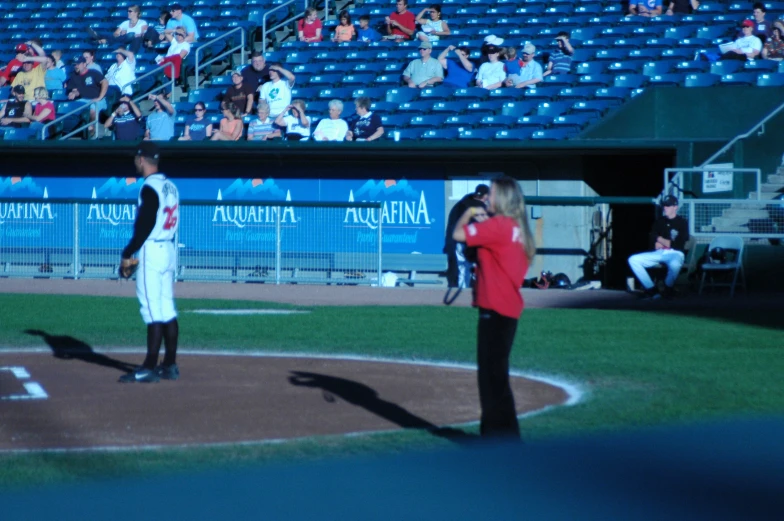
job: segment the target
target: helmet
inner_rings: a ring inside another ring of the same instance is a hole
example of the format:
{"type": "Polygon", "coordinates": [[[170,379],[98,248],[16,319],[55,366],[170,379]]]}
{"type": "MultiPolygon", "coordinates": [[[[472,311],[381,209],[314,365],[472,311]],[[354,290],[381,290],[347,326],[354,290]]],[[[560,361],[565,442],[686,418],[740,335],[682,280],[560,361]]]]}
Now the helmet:
{"type": "Polygon", "coordinates": [[[542,271],[539,279],[535,282],[535,286],[540,289],[547,289],[550,287],[553,275],[550,271],[542,271]]]}
{"type": "Polygon", "coordinates": [[[722,264],[726,262],[727,258],[727,253],[725,249],[720,247],[716,247],[711,249],[709,253],[710,258],[710,262],[714,264],[722,264]]]}
{"type": "Polygon", "coordinates": [[[569,289],[571,286],[571,282],[569,278],[566,274],[562,273],[557,273],[552,279],[551,286],[556,288],[569,289]]]}

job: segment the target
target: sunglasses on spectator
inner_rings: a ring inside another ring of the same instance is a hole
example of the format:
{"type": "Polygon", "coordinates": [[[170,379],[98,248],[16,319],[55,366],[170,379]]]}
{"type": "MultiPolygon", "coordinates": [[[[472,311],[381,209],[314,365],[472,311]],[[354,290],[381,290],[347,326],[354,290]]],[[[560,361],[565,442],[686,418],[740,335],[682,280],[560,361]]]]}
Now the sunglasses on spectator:
{"type": "Polygon", "coordinates": [[[185,34],[179,33],[175,33],[176,36],[181,37],[185,37],[185,34]]]}
{"type": "Polygon", "coordinates": [[[194,111],[197,112],[203,112],[207,109],[201,108],[195,108],[194,111]]]}

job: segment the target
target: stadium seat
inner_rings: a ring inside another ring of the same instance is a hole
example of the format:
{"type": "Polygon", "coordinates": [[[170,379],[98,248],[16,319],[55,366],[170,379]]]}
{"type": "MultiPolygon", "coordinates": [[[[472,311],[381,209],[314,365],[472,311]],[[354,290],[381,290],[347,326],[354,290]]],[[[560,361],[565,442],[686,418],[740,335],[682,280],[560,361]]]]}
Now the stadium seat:
{"type": "MultiPolygon", "coordinates": [[[[465,110],[469,113],[477,114],[480,113],[488,115],[500,111],[504,104],[504,100],[489,100],[485,101],[469,102],[468,103],[465,110]]],[[[461,100],[455,103],[463,103],[461,100]]]]}
{"type": "Polygon", "coordinates": [[[308,101],[316,99],[318,95],[322,88],[316,87],[303,87],[295,86],[292,90],[292,98],[300,98],[304,99],[308,101]]]}
{"type": "Polygon", "coordinates": [[[593,97],[595,92],[595,88],[591,87],[567,87],[561,89],[558,93],[557,98],[565,100],[566,99],[574,99],[585,100],[589,99],[593,97]]]}
{"type": "Polygon", "coordinates": [[[685,73],[670,73],[668,74],[660,74],[654,75],[649,77],[649,84],[652,86],[680,86],[684,83],[685,73]]]}
{"type": "Polygon", "coordinates": [[[412,101],[398,104],[397,113],[420,114],[427,114],[434,105],[432,101],[412,101]]]}
{"type": "Polygon", "coordinates": [[[569,130],[562,128],[556,129],[548,129],[536,131],[531,135],[531,139],[538,140],[563,140],[568,138],[570,134],[569,130]]]}
{"type": "Polygon", "coordinates": [[[673,48],[671,49],[665,49],[661,51],[661,59],[674,60],[680,61],[689,60],[693,59],[695,54],[694,50],[687,48],[673,48]]]}
{"type": "Polygon", "coordinates": [[[355,99],[359,97],[367,97],[373,100],[381,100],[385,99],[387,89],[382,87],[364,87],[355,89],[352,93],[352,98],[355,99]]]}
{"type": "Polygon", "coordinates": [[[3,136],[3,140],[8,141],[13,141],[30,140],[36,138],[36,133],[35,129],[27,128],[19,128],[7,127],[4,131],[3,136]]]}
{"type": "Polygon", "coordinates": [[[572,113],[585,113],[592,114],[595,116],[601,116],[616,104],[609,100],[603,99],[598,100],[578,101],[571,106],[572,113]]]}
{"type": "Polygon", "coordinates": [[[395,103],[383,101],[372,101],[371,104],[371,111],[376,112],[380,114],[391,114],[396,112],[399,105],[395,103]]]}
{"type": "Polygon", "coordinates": [[[710,63],[702,60],[695,61],[683,61],[676,64],[674,71],[685,73],[705,73],[709,72],[710,68],[710,63]]]}
{"type": "Polygon", "coordinates": [[[642,74],[649,77],[657,75],[667,74],[671,71],[675,64],[670,61],[653,61],[646,63],[643,67],[642,74]]]}
{"type": "MultiPolygon", "coordinates": [[[[480,87],[472,87],[470,88],[462,88],[454,91],[453,95],[456,100],[461,100],[478,101],[487,99],[490,97],[491,91],[480,87]]],[[[513,89],[518,91],[524,89],[513,89]]],[[[503,89],[495,89],[499,91],[503,89]]],[[[495,97],[492,99],[500,99],[495,97]]]]}
{"type": "Polygon", "coordinates": [[[445,86],[436,86],[425,88],[420,90],[418,99],[436,101],[447,100],[452,96],[455,90],[453,87],[445,86]]]}
{"type": "Polygon", "coordinates": [[[504,128],[509,128],[515,125],[516,121],[518,118],[514,116],[496,115],[490,116],[483,116],[479,123],[480,128],[492,126],[504,128]]]}
{"type": "Polygon", "coordinates": [[[548,85],[543,82],[540,82],[534,86],[518,90],[524,90],[524,100],[533,100],[546,101],[553,100],[560,92],[564,88],[570,88],[556,85],[548,85]]]}
{"type": "Polygon", "coordinates": [[[358,86],[362,86],[371,84],[376,77],[376,74],[370,73],[365,74],[352,74],[344,75],[342,79],[342,86],[350,86],[354,88],[358,86]]]}
{"type": "Polygon", "coordinates": [[[711,40],[702,38],[692,37],[694,38],[687,38],[680,41],[679,47],[682,49],[687,49],[694,53],[698,52],[703,50],[712,48],[714,46],[711,40]]]}
{"type": "Polygon", "coordinates": [[[560,102],[541,102],[537,108],[537,115],[544,116],[549,116],[556,117],[564,114],[570,110],[573,102],[567,101],[562,101],[560,102]]]}
{"type": "Polygon", "coordinates": [[[661,55],[661,51],[656,49],[636,49],[629,51],[627,57],[631,60],[641,60],[654,61],[658,59],[661,55]]]}
{"type": "Polygon", "coordinates": [[[638,59],[633,60],[628,58],[627,60],[610,63],[607,69],[608,73],[617,75],[620,74],[640,74],[645,64],[650,62],[646,60],[638,59]]]}
{"type": "Polygon", "coordinates": [[[538,106],[538,102],[532,101],[517,101],[513,102],[506,102],[501,109],[501,114],[519,117],[528,115],[534,112],[538,106]]]}
{"type": "Polygon", "coordinates": [[[324,64],[310,63],[305,64],[299,64],[294,66],[290,68],[290,71],[298,77],[302,75],[310,76],[323,73],[324,64]]]}
{"type": "Polygon", "coordinates": [[[390,75],[384,74],[377,76],[373,83],[374,85],[379,86],[385,86],[389,87],[396,86],[400,86],[401,82],[401,78],[400,74],[392,74],[390,75]]]}
{"type": "Polygon", "coordinates": [[[408,126],[413,127],[419,127],[436,128],[442,126],[445,121],[448,117],[445,115],[418,115],[411,117],[408,126]]]}
{"type": "Polygon", "coordinates": [[[218,100],[218,97],[223,93],[224,89],[219,87],[220,88],[211,88],[207,87],[209,88],[198,89],[190,91],[188,95],[188,101],[194,103],[200,101],[205,102],[218,100]]]}
{"type": "Polygon", "coordinates": [[[306,64],[311,63],[313,59],[317,53],[314,51],[305,51],[297,50],[287,53],[285,64],[286,63],[288,67],[289,65],[306,64]]]}
{"type": "Polygon", "coordinates": [[[382,123],[384,127],[398,128],[402,128],[409,124],[410,119],[411,121],[411,116],[407,114],[382,114],[380,116],[382,123]]]}
{"type": "Polygon", "coordinates": [[[352,62],[372,63],[377,59],[378,51],[353,51],[348,53],[343,57],[343,61],[352,62]]]}
{"type": "Polygon", "coordinates": [[[583,86],[604,87],[611,86],[615,78],[612,74],[587,74],[586,75],[580,76],[578,82],[578,86],[583,86]]]}
{"type": "Polygon", "coordinates": [[[705,38],[711,40],[715,40],[719,38],[728,37],[732,35],[733,29],[733,25],[715,25],[713,26],[703,27],[699,28],[695,36],[698,38],[705,38]]]}
{"type": "Polygon", "coordinates": [[[631,88],[615,87],[608,87],[606,88],[600,88],[595,91],[595,100],[603,100],[611,102],[614,105],[618,105],[631,97],[631,88]]]}
{"type": "Polygon", "coordinates": [[[585,74],[593,75],[600,74],[604,73],[607,69],[608,63],[604,61],[594,61],[590,62],[579,63],[575,69],[576,75],[587,75],[585,74]]]}
{"type": "Polygon", "coordinates": [[[686,87],[708,87],[720,83],[721,79],[720,75],[709,73],[692,73],[686,75],[683,84],[686,87]]]}
{"type": "Polygon", "coordinates": [[[493,139],[500,140],[525,140],[529,139],[535,130],[533,129],[519,128],[514,129],[506,129],[497,131],[493,139]]]}
{"type": "Polygon", "coordinates": [[[463,140],[489,140],[493,139],[498,131],[504,129],[498,128],[480,128],[476,129],[464,129],[458,130],[458,139],[463,140]]]}
{"type": "Polygon", "coordinates": [[[388,90],[386,95],[385,100],[391,102],[402,103],[412,101],[418,97],[420,93],[418,89],[413,89],[406,87],[402,87],[398,89],[392,89],[388,90]]]}
{"type": "Polygon", "coordinates": [[[759,59],[758,60],[745,61],[743,69],[747,71],[770,72],[774,72],[778,70],[779,62],[771,60],[759,59]]]}
{"type": "Polygon", "coordinates": [[[523,116],[516,119],[516,127],[531,130],[541,130],[550,125],[555,118],[551,116],[529,115],[531,116],[523,116]]]}
{"type": "Polygon", "coordinates": [[[574,75],[570,74],[558,74],[552,75],[552,74],[545,77],[541,83],[545,86],[557,86],[561,88],[566,87],[572,86],[576,84],[581,76],[574,75]]]}
{"type": "Polygon", "coordinates": [[[512,87],[503,87],[489,91],[489,95],[488,99],[495,100],[495,99],[506,100],[515,100],[524,98],[525,92],[529,89],[519,89],[512,87]]]}
{"type": "Polygon", "coordinates": [[[483,116],[479,114],[466,114],[464,115],[457,115],[448,117],[443,124],[444,127],[457,127],[470,128],[478,125],[481,120],[483,116]]]}
{"type": "Polygon", "coordinates": [[[385,132],[385,137],[390,140],[395,140],[395,133],[398,133],[399,139],[400,141],[413,140],[417,140],[422,137],[423,131],[421,128],[412,128],[410,129],[403,129],[398,131],[392,132],[385,132]]]}
{"type": "Polygon", "coordinates": [[[360,62],[355,65],[352,71],[353,74],[369,73],[380,74],[384,69],[385,64],[381,62],[360,62]]]}
{"type": "Polygon", "coordinates": [[[650,48],[646,46],[648,46],[650,41],[656,39],[649,39],[645,37],[628,37],[614,40],[612,44],[614,48],[625,49],[629,49],[650,48]]]}
{"type": "Polygon", "coordinates": [[[307,87],[316,87],[321,88],[328,87],[332,87],[335,85],[340,83],[344,76],[340,74],[318,74],[310,77],[307,83],[307,87]]]}
{"type": "Polygon", "coordinates": [[[641,74],[624,74],[615,77],[614,84],[615,87],[623,87],[627,88],[634,89],[641,87],[647,82],[647,77],[641,74]]]}
{"type": "Polygon", "coordinates": [[[324,67],[322,72],[326,74],[331,73],[338,73],[347,74],[352,68],[352,63],[325,63],[324,67]]]}
{"type": "Polygon", "coordinates": [[[579,131],[593,121],[597,120],[598,116],[595,114],[583,113],[585,114],[573,114],[558,116],[553,120],[552,124],[553,128],[558,128],[571,129],[575,131],[579,131]]]}
{"type": "Polygon", "coordinates": [[[470,102],[464,101],[444,101],[442,102],[437,102],[432,105],[431,111],[435,113],[442,113],[448,115],[457,115],[467,110],[470,102]]]}
{"type": "Polygon", "coordinates": [[[650,38],[645,41],[644,48],[649,49],[670,49],[678,46],[678,40],[671,38],[650,38]]]}
{"type": "Polygon", "coordinates": [[[722,61],[718,61],[711,63],[710,68],[710,72],[722,76],[733,73],[740,70],[744,67],[744,63],[737,60],[724,60],[722,61]]]}
{"type": "Polygon", "coordinates": [[[727,74],[722,76],[721,81],[721,85],[746,85],[751,86],[756,85],[757,81],[758,73],[754,72],[738,72],[727,74]]]}
{"type": "Polygon", "coordinates": [[[718,2],[710,3],[712,2],[706,2],[700,4],[696,12],[702,14],[721,14],[727,12],[727,7],[725,4],[718,2]]]}
{"type": "Polygon", "coordinates": [[[601,28],[597,27],[582,27],[571,32],[571,39],[575,40],[584,41],[589,40],[595,38],[599,36],[601,32],[601,28]]]}
{"type": "Polygon", "coordinates": [[[459,135],[461,131],[457,128],[443,128],[439,129],[432,129],[427,131],[422,134],[422,139],[427,140],[455,140],[459,135]]]}
{"type": "Polygon", "coordinates": [[[772,86],[779,87],[784,86],[784,73],[761,73],[757,78],[757,86],[762,87],[767,87],[772,86]]]}

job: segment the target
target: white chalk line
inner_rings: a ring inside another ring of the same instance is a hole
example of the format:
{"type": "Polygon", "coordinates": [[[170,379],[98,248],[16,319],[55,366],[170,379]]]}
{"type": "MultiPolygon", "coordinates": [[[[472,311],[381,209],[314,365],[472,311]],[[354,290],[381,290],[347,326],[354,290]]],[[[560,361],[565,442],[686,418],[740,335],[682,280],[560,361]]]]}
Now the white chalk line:
{"type": "MultiPolygon", "coordinates": [[[[398,433],[405,429],[390,429],[386,430],[348,432],[338,435],[319,435],[289,438],[280,438],[226,442],[182,444],[150,444],[130,446],[78,447],[70,448],[22,449],[0,450],[1,454],[44,453],[123,452],[141,450],[157,450],[230,447],[235,446],[256,446],[305,441],[333,437],[361,437],[382,434],[398,433]]],[[[476,364],[419,359],[399,359],[339,353],[331,354],[295,352],[249,351],[218,350],[178,350],[178,355],[199,356],[238,356],[268,358],[297,358],[325,359],[440,367],[476,371],[476,364]]],[[[517,419],[525,419],[540,415],[561,406],[573,406],[587,399],[588,393],[582,385],[564,377],[531,373],[511,368],[510,376],[524,378],[548,384],[562,389],[568,396],[567,400],[561,404],[549,406],[517,415],[517,419]]],[[[0,347],[0,356],[4,354],[51,354],[51,349],[47,347],[17,348],[0,347]]],[[[145,354],[146,350],[138,348],[110,347],[93,350],[98,353],[145,354]]],[[[474,426],[480,423],[475,421],[443,426],[456,428],[474,426]]]]}
{"type": "Polygon", "coordinates": [[[290,315],[309,314],[312,312],[305,310],[275,309],[254,309],[198,309],[185,311],[185,313],[217,315],[235,315],[239,316],[254,315],[290,315]]]}

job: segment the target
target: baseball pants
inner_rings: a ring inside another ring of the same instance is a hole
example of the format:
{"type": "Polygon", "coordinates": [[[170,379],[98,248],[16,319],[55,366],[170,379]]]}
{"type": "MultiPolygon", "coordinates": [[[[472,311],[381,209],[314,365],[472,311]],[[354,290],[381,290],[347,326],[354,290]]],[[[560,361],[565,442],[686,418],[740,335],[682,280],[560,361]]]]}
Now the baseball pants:
{"type": "Polygon", "coordinates": [[[668,270],[665,282],[666,286],[672,288],[684,262],[685,256],[683,252],[677,250],[667,249],[661,249],[632,255],[628,260],[628,264],[635,275],[645,289],[649,289],[653,288],[654,284],[646,269],[657,266],[661,263],[666,265],[668,270]]]}
{"type": "Polygon", "coordinates": [[[160,322],[165,323],[177,317],[173,295],[174,276],[176,259],[174,242],[168,241],[162,242],[146,241],[139,252],[140,265],[136,275],[136,288],[139,301],[141,315],[145,324],[160,322]]]}

